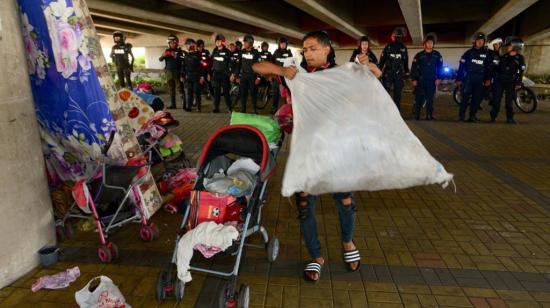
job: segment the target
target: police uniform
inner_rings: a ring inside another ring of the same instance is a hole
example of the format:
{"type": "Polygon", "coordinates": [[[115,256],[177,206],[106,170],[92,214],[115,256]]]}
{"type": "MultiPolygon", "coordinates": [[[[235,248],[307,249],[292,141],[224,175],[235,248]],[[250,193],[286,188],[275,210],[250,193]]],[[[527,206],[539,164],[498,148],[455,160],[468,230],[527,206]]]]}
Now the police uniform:
{"type": "Polygon", "coordinates": [[[184,109],[186,108],[186,104],[185,93],[184,85],[180,78],[182,69],[182,64],[186,54],[180,47],[174,48],[176,49],[167,48],[159,59],[160,62],[165,61],[165,74],[168,86],[169,86],[169,91],[171,102],[170,108],[175,108],[176,104],[176,88],[178,88],[180,96],[182,100],[182,104],[184,109]]]}
{"type": "Polygon", "coordinates": [[[225,100],[226,105],[229,111],[232,111],[232,105],[231,98],[229,93],[230,87],[230,79],[232,60],[232,55],[230,51],[224,46],[220,48],[216,47],[212,53],[212,84],[214,92],[214,112],[219,112],[219,108],[221,92],[223,88],[223,93],[225,100]]]}
{"type": "Polygon", "coordinates": [[[253,48],[248,49],[243,49],[240,53],[239,57],[239,61],[237,70],[240,81],[240,90],[241,108],[241,112],[245,113],[248,94],[250,92],[252,99],[253,112],[256,113],[257,111],[256,107],[257,103],[257,88],[255,82],[259,78],[257,74],[252,70],[252,65],[259,62],[260,56],[259,52],[253,48]]]}
{"type": "Polygon", "coordinates": [[[409,73],[408,62],[408,53],[407,49],[403,43],[398,40],[387,45],[382,52],[379,66],[383,73],[382,76],[382,82],[388,93],[393,85],[393,98],[396,105],[400,110],[401,95],[404,84],[403,77],[409,73]]]}
{"type": "Polygon", "coordinates": [[[117,75],[120,83],[120,87],[125,88],[128,84],[128,88],[132,89],[131,74],[133,67],[134,57],[132,51],[132,46],[130,43],[126,43],[122,41],[115,44],[112,48],[110,55],[112,59],[116,66],[117,75]],[[130,55],[132,59],[131,64],[128,57],[129,57],[130,55]]]}
{"type": "Polygon", "coordinates": [[[513,102],[516,98],[516,92],[515,87],[522,84],[523,73],[526,67],[524,57],[519,53],[513,56],[507,54],[501,57],[498,65],[495,71],[495,82],[493,85],[493,92],[494,94],[492,103],[491,118],[494,121],[497,117],[500,110],[500,104],[503,93],[505,93],[505,105],[507,121],[509,122],[513,122],[513,102]]]}
{"type": "Polygon", "coordinates": [[[197,111],[201,112],[201,89],[200,78],[202,77],[201,66],[201,53],[198,51],[193,51],[187,53],[184,59],[182,67],[182,75],[184,75],[187,83],[187,105],[184,109],[187,111],[191,111],[193,102],[195,97],[196,101],[197,111]]]}
{"type": "Polygon", "coordinates": [[[213,90],[212,83],[208,80],[208,76],[212,75],[211,74],[211,55],[209,51],[209,50],[203,48],[200,52],[201,58],[201,76],[204,77],[205,82],[211,95],[213,95],[213,90]]]}
{"type": "MultiPolygon", "coordinates": [[[[286,87],[286,85],[283,78],[278,77],[273,79],[271,86],[273,91],[273,96],[272,111],[273,115],[277,110],[279,103],[280,98],[280,94],[279,85],[281,84],[286,87]]],[[[283,49],[279,48],[273,53],[272,62],[277,65],[283,66],[285,59],[293,57],[292,52],[287,48],[283,49]]]]}
{"type": "Polygon", "coordinates": [[[456,80],[462,82],[462,99],[459,110],[459,119],[464,122],[465,113],[471,99],[470,108],[469,121],[476,121],[476,114],[483,96],[484,86],[484,81],[489,80],[490,78],[490,69],[491,62],[487,48],[471,48],[464,53],[460,60],[459,68],[457,74],[456,80]]]}
{"type": "MultiPolygon", "coordinates": [[[[374,53],[369,49],[368,48],[367,56],[369,60],[370,63],[375,63],[373,64],[378,65],[378,61],[374,53]]],[[[354,49],[350,58],[349,62],[355,62],[358,55],[362,54],[361,48],[356,48],[358,49],[354,49]]]]}
{"type": "Polygon", "coordinates": [[[423,50],[415,55],[411,69],[411,80],[417,81],[417,85],[415,89],[415,118],[419,119],[422,106],[426,100],[426,119],[430,120],[433,119],[433,102],[436,89],[435,80],[442,78],[440,76],[443,64],[443,59],[441,55],[438,51],[434,50],[430,52],[423,50]]]}

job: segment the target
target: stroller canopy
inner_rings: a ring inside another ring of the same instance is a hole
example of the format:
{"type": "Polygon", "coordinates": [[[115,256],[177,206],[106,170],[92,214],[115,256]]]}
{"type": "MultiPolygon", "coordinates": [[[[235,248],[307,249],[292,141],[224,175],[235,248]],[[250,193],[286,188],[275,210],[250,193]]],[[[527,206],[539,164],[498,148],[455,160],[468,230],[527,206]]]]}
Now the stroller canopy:
{"type": "Polygon", "coordinates": [[[201,170],[210,162],[221,155],[232,154],[253,159],[260,167],[260,179],[264,181],[271,175],[275,165],[274,160],[265,137],[262,132],[253,126],[245,125],[230,125],[221,128],[211,135],[203,149],[198,162],[198,169],[201,170]]]}

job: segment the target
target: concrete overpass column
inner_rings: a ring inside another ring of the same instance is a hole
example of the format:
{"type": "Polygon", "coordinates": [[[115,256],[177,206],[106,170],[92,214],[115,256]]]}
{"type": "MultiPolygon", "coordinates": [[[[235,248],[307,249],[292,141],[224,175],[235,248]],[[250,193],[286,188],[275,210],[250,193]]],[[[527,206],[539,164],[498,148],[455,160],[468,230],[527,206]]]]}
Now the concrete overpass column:
{"type": "Polygon", "coordinates": [[[42,150],[27,69],[27,62],[21,38],[19,12],[15,0],[0,1],[0,44],[6,47],[0,48],[0,66],[5,77],[0,84],[0,243],[0,289],[34,268],[39,262],[37,251],[45,245],[55,241],[52,209],[45,172],[42,150]]]}

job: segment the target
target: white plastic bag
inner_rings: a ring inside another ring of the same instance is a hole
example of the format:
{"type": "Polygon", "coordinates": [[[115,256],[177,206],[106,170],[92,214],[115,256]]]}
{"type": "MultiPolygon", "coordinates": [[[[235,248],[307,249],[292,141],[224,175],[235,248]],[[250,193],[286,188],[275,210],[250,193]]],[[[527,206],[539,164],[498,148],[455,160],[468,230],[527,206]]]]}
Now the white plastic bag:
{"type": "Polygon", "coordinates": [[[83,288],[75,293],[75,299],[80,308],[131,308],[130,304],[127,304],[124,297],[118,288],[108,276],[100,276],[95,278],[94,278],[83,288]],[[99,284],[94,290],[93,287],[99,280],[99,284]],[[91,286],[93,290],[89,290],[91,286]]]}
{"type": "Polygon", "coordinates": [[[282,196],[290,196],[296,192],[305,192],[313,194],[354,191],[370,191],[405,188],[414,186],[438,183],[446,187],[453,177],[427,151],[419,140],[409,129],[401,117],[393,101],[381,84],[366,66],[354,63],[348,63],[335,68],[314,73],[298,72],[293,80],[286,80],[292,92],[294,125],[291,142],[290,152],[286,166],[282,187],[282,196]]]}

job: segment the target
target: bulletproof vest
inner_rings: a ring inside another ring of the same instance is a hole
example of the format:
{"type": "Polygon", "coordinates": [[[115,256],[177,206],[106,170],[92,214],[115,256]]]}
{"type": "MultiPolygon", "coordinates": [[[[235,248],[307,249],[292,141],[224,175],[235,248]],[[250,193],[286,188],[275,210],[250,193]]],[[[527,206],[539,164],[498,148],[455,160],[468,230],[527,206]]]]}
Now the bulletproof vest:
{"type": "Polygon", "coordinates": [[[176,54],[175,58],[171,56],[167,57],[164,58],[165,64],[165,69],[171,70],[175,70],[180,71],[182,63],[185,58],[186,54],[179,47],[175,49],[173,49],[169,48],[164,51],[171,51],[176,54]]]}
{"type": "Polygon", "coordinates": [[[497,77],[502,80],[511,81],[516,80],[519,76],[521,71],[525,69],[523,60],[521,55],[509,56],[511,55],[507,54],[501,57],[499,65],[497,69],[497,77]]]}
{"type": "Polygon", "coordinates": [[[189,52],[185,57],[184,61],[186,77],[189,78],[193,78],[198,76],[200,72],[201,68],[201,56],[200,52],[196,51],[194,52],[189,52]]]}
{"type": "Polygon", "coordinates": [[[437,51],[433,51],[429,53],[424,51],[419,55],[416,61],[418,66],[421,78],[425,80],[429,80],[431,79],[435,80],[437,76],[437,68],[438,64],[441,60],[441,56],[437,51]]]}
{"type": "Polygon", "coordinates": [[[260,57],[259,61],[261,62],[262,61],[271,61],[272,56],[270,52],[268,51],[264,51],[260,52],[260,57]]]}
{"type": "Polygon", "coordinates": [[[466,59],[463,59],[467,62],[465,63],[466,67],[466,76],[480,77],[484,75],[486,67],[485,64],[487,63],[484,61],[488,61],[491,59],[486,59],[489,57],[488,50],[484,48],[479,49],[472,48],[468,52],[466,59]]]}
{"type": "Polygon", "coordinates": [[[113,46],[112,49],[114,57],[114,61],[117,66],[129,66],[129,62],[128,55],[129,54],[131,50],[131,46],[130,44],[122,43],[118,43],[113,46]]]}
{"type": "Polygon", "coordinates": [[[280,65],[282,67],[286,58],[292,57],[292,53],[287,49],[278,49],[274,52],[273,57],[274,63],[280,65]]]}
{"type": "Polygon", "coordinates": [[[241,56],[241,69],[240,71],[241,75],[249,75],[254,74],[252,67],[254,63],[258,62],[259,58],[259,56],[258,52],[254,49],[249,49],[251,50],[243,50],[241,56]]]}
{"type": "Polygon", "coordinates": [[[389,44],[386,48],[385,72],[391,73],[404,72],[405,68],[404,67],[404,61],[407,52],[406,48],[402,43],[398,42],[394,42],[389,44]]]}
{"type": "Polygon", "coordinates": [[[210,53],[208,50],[204,49],[200,52],[201,60],[201,69],[206,70],[208,70],[210,66],[209,64],[210,58],[210,53]]]}
{"type": "Polygon", "coordinates": [[[219,49],[217,48],[213,50],[212,57],[212,70],[215,72],[221,72],[227,74],[229,74],[232,55],[229,50],[224,47],[225,48],[219,49]]]}

